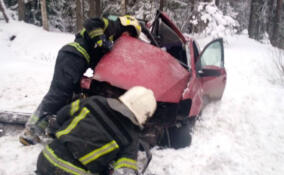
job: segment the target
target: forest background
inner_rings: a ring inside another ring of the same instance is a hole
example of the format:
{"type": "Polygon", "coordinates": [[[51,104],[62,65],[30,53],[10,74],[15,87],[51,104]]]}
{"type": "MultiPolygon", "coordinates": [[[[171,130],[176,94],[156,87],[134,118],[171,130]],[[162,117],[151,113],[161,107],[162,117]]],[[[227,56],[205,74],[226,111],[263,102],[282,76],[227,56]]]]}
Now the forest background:
{"type": "Polygon", "coordinates": [[[220,20],[231,20],[231,22],[226,22],[223,26],[225,33],[235,34],[247,31],[250,37],[259,41],[265,42],[269,41],[274,46],[284,49],[284,5],[283,0],[192,0],[59,0],[0,0],[0,10],[3,12],[0,18],[4,18],[8,22],[10,18],[41,26],[46,30],[76,33],[81,30],[84,20],[90,17],[100,16],[103,14],[114,14],[118,15],[129,14],[144,20],[149,21],[155,16],[157,10],[163,10],[178,26],[182,32],[192,34],[197,33],[207,35],[215,35],[212,37],[222,37],[223,33],[217,30],[219,32],[214,34],[214,28],[208,28],[213,22],[217,26],[223,24],[220,20]],[[226,19],[215,19],[219,17],[216,12],[216,8],[223,13],[222,18],[225,16],[231,17],[226,19]],[[206,18],[205,12],[210,17],[206,18]]]}

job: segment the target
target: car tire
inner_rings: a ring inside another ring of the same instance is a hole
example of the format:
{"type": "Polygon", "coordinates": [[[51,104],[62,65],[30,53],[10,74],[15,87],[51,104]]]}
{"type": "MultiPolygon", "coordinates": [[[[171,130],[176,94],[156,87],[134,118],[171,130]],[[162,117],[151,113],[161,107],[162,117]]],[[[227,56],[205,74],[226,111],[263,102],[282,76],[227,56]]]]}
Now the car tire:
{"type": "Polygon", "coordinates": [[[164,136],[162,140],[162,145],[165,146],[176,149],[184,148],[185,147],[190,146],[192,139],[192,130],[196,120],[196,117],[192,117],[188,119],[173,127],[168,128],[165,132],[164,136]]]}

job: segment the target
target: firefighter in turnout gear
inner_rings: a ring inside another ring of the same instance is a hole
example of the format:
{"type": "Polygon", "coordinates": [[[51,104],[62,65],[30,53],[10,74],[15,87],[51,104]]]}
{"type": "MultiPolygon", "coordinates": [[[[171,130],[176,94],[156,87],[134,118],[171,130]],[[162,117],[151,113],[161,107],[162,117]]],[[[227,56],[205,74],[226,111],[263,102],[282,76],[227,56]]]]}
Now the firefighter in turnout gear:
{"type": "Polygon", "coordinates": [[[54,115],[65,105],[71,102],[72,100],[73,93],[80,93],[80,80],[84,73],[89,68],[94,68],[103,56],[106,53],[111,50],[114,41],[121,36],[121,34],[126,32],[134,37],[138,37],[141,32],[141,27],[136,19],[131,16],[127,15],[122,17],[112,16],[100,18],[93,18],[89,19],[85,22],[84,27],[76,36],[75,41],[66,45],[59,51],[56,62],[53,78],[49,90],[34,113],[32,115],[27,123],[24,131],[19,138],[21,143],[24,145],[31,145],[40,142],[39,136],[43,134],[47,125],[47,117],[54,115]]]}
{"type": "Polygon", "coordinates": [[[53,126],[56,130],[55,134],[56,138],[51,143],[45,147],[38,157],[37,168],[37,175],[43,175],[54,174],[67,175],[71,174],[78,175],[89,175],[93,174],[100,175],[136,175],[138,172],[137,164],[138,140],[140,132],[146,120],[154,114],[157,104],[153,92],[146,88],[139,86],[135,86],[127,91],[117,99],[98,96],[91,97],[81,100],[77,100],[64,107],[58,112],[56,122],[53,126]],[[110,165],[113,168],[111,172],[108,172],[110,165]]]}

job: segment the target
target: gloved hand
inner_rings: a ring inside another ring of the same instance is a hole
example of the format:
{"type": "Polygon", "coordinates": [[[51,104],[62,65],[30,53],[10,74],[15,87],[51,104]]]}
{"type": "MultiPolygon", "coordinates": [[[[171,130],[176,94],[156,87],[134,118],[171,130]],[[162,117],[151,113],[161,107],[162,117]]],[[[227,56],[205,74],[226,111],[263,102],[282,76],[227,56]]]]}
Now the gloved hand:
{"type": "Polygon", "coordinates": [[[107,53],[108,52],[112,49],[113,45],[113,42],[107,39],[105,35],[102,35],[98,37],[97,40],[96,45],[95,43],[94,48],[98,48],[97,47],[101,48],[103,53],[107,53]]]}
{"type": "Polygon", "coordinates": [[[118,168],[120,169],[115,169],[112,175],[138,175],[137,171],[133,170],[134,169],[124,168],[118,168]]]}
{"type": "Polygon", "coordinates": [[[46,135],[50,137],[55,138],[55,134],[57,129],[59,129],[60,126],[58,124],[56,120],[56,115],[51,115],[47,116],[48,118],[48,126],[45,131],[46,135]]]}

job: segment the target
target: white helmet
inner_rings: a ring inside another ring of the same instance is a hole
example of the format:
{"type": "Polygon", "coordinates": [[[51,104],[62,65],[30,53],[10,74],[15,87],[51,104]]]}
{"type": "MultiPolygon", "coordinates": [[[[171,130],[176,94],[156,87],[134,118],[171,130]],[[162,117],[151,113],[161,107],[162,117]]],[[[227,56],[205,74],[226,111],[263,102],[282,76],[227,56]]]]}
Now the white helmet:
{"type": "Polygon", "coordinates": [[[135,118],[134,120],[130,118],[133,123],[141,127],[146,121],[149,118],[153,115],[156,109],[157,105],[156,100],[152,91],[152,90],[146,88],[141,86],[135,86],[130,89],[125,93],[119,97],[119,100],[134,114],[135,118]]]}

